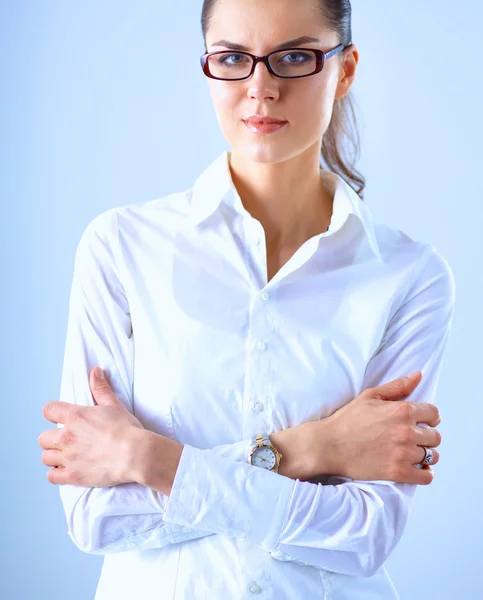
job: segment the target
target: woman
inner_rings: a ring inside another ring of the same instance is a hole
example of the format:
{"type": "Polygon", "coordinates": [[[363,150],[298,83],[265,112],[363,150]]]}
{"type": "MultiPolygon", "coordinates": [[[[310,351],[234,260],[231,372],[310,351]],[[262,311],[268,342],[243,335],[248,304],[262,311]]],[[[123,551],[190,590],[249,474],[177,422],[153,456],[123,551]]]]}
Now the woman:
{"type": "Polygon", "coordinates": [[[59,484],[71,540],[84,552],[106,555],[95,600],[241,598],[257,595],[272,599],[390,599],[398,597],[383,564],[403,534],[416,485],[431,483],[430,461],[438,462],[439,414],[433,404],[453,315],[454,280],[447,262],[433,247],[374,221],[362,198],[364,180],[339,152],[359,55],[351,39],[351,9],[349,0],[206,0],[202,20],[206,51],[201,61],[221,128],[232,149],[214,160],[189,190],[144,203],[111,209],[96,217],[85,230],[76,253],[60,399],[44,406],[44,416],[65,430],[45,431],[39,438],[50,482],[59,484]],[[96,381],[97,364],[108,378],[96,381]],[[329,169],[320,167],[320,152],[329,169]]]}

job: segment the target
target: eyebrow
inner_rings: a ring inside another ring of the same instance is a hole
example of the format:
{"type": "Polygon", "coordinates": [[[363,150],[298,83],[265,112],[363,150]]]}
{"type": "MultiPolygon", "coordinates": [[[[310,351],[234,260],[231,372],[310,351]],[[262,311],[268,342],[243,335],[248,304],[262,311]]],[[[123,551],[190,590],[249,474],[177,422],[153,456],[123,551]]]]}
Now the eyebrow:
{"type": "MultiPolygon", "coordinates": [[[[320,40],[318,38],[307,36],[301,36],[301,37],[290,40],[282,43],[276,46],[272,50],[274,51],[299,46],[299,45],[314,42],[320,43],[320,40]]],[[[241,44],[236,43],[225,40],[220,40],[211,45],[216,46],[223,46],[228,48],[232,50],[245,51],[249,51],[248,47],[241,44]]]]}

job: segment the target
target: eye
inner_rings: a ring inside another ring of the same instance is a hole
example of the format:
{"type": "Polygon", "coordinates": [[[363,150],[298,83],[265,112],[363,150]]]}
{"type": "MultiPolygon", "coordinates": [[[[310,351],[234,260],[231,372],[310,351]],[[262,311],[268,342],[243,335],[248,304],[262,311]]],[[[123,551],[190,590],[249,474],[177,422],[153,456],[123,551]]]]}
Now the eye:
{"type": "Polygon", "coordinates": [[[248,60],[248,57],[242,54],[232,53],[228,54],[220,55],[218,57],[218,62],[224,64],[230,65],[233,64],[237,65],[242,63],[247,60],[248,60]],[[230,61],[228,60],[234,57],[239,59],[240,60],[236,60],[230,61]]]}
{"type": "Polygon", "coordinates": [[[311,59],[310,55],[305,53],[299,52],[291,52],[281,56],[281,59],[285,59],[287,57],[301,57],[301,59],[297,60],[292,60],[286,61],[292,64],[297,63],[304,62],[311,59]]]}

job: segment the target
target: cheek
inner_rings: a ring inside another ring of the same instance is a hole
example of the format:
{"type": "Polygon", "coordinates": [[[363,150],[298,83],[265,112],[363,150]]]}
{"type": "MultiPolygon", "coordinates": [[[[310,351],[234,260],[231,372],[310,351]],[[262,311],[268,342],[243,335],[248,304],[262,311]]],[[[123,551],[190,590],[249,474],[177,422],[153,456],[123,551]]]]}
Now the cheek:
{"type": "Polygon", "coordinates": [[[218,113],[233,113],[233,108],[237,102],[237,98],[233,88],[223,82],[217,82],[213,80],[209,87],[210,94],[214,107],[218,113]]]}
{"type": "Polygon", "coordinates": [[[310,103],[322,109],[323,109],[330,105],[333,98],[332,86],[330,85],[330,81],[324,78],[318,78],[316,76],[312,78],[307,78],[305,88],[303,91],[303,96],[306,100],[306,103],[310,103]]]}
{"type": "Polygon", "coordinates": [[[241,119],[242,116],[239,112],[239,107],[241,103],[241,99],[237,97],[233,90],[221,82],[214,82],[209,87],[210,94],[217,119],[223,131],[233,127],[237,119],[241,119]]]}
{"type": "Polygon", "coordinates": [[[299,107],[302,118],[306,121],[308,126],[321,132],[325,132],[330,122],[332,114],[334,99],[334,90],[327,79],[318,79],[315,77],[311,80],[309,77],[307,84],[302,92],[299,107]]]}
{"type": "Polygon", "coordinates": [[[325,129],[330,119],[330,114],[326,115],[330,110],[330,103],[319,87],[311,86],[307,86],[291,103],[294,123],[300,132],[311,137],[320,135],[325,129]]]}

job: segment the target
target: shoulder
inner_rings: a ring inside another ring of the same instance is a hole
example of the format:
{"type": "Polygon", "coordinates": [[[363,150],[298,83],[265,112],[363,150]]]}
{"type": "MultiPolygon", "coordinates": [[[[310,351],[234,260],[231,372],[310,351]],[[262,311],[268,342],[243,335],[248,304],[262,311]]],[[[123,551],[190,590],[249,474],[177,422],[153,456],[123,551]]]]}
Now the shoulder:
{"type": "Polygon", "coordinates": [[[450,302],[454,304],[455,286],[455,280],[453,271],[446,257],[432,244],[423,240],[414,239],[400,229],[390,227],[379,222],[373,222],[376,238],[385,263],[390,268],[397,266],[405,271],[407,284],[407,295],[413,296],[428,288],[432,288],[435,293],[445,296],[450,302]]]}
{"type": "Polygon", "coordinates": [[[413,238],[403,231],[373,220],[373,225],[376,238],[383,257],[389,262],[395,257],[405,257],[407,261],[418,263],[426,261],[430,261],[434,267],[447,271],[451,271],[448,261],[436,247],[427,241],[413,238]]]}
{"type": "Polygon", "coordinates": [[[188,214],[192,193],[192,187],[187,190],[173,193],[164,196],[139,203],[134,203],[115,208],[117,223],[120,230],[126,230],[146,227],[150,227],[176,229],[184,225],[188,214]]]}
{"type": "Polygon", "coordinates": [[[85,245],[99,239],[111,245],[118,245],[121,239],[128,237],[140,238],[146,231],[174,231],[185,224],[191,200],[192,188],[183,191],[177,192],[142,202],[132,203],[107,209],[90,220],[84,230],[81,236],[80,244],[85,245]]]}

